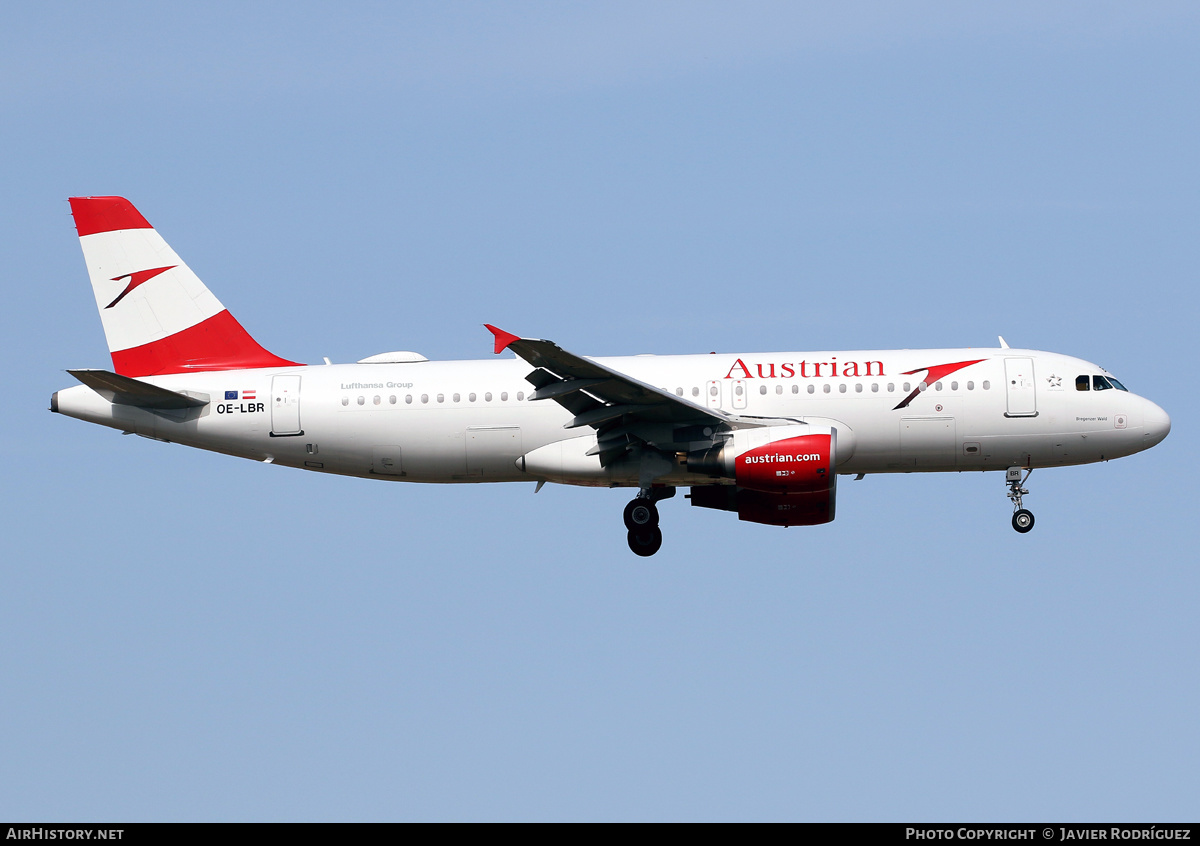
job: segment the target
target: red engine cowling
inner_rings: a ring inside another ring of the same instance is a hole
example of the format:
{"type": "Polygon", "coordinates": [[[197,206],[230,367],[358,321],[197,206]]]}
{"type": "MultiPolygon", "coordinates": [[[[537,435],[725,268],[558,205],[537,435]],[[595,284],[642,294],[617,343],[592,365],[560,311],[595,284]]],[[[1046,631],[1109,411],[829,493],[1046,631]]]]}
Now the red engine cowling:
{"type": "Polygon", "coordinates": [[[831,426],[795,425],[742,430],[735,432],[733,436],[705,451],[689,454],[687,464],[689,472],[732,480],[741,488],[768,493],[794,494],[824,490],[833,484],[837,445],[837,429],[831,426]]]}
{"type": "Polygon", "coordinates": [[[734,460],[734,480],[739,487],[758,492],[788,494],[820,491],[829,488],[834,477],[835,432],[829,431],[821,434],[808,434],[777,440],[741,453],[734,460]]]}
{"type": "Polygon", "coordinates": [[[736,512],[741,520],[774,525],[817,525],[833,521],[835,512],[837,429],[831,426],[797,425],[736,431],[733,437],[706,451],[689,455],[687,465],[690,472],[731,480],[734,484],[693,486],[691,490],[692,505],[736,512]]]}
{"type": "Polygon", "coordinates": [[[787,494],[769,493],[744,489],[730,485],[695,486],[691,488],[690,498],[693,506],[704,507],[736,512],[740,520],[771,525],[787,526],[818,525],[831,522],[835,517],[836,487],[834,483],[828,489],[802,493],[787,494]]]}

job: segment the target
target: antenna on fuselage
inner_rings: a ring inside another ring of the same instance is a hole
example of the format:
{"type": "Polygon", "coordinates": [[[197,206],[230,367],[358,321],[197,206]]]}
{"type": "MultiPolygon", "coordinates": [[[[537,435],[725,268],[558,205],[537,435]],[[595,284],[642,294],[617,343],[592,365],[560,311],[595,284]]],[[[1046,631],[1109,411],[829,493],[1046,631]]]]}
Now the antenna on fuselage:
{"type": "Polygon", "coordinates": [[[999,343],[1002,349],[1008,349],[1010,348],[1008,344],[1002,336],[998,336],[999,343]]]}

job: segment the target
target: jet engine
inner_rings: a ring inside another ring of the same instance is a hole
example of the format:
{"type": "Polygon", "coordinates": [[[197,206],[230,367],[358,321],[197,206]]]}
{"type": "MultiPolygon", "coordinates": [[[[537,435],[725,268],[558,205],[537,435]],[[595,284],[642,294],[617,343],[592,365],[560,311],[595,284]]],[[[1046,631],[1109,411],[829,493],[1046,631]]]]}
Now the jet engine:
{"type": "Polygon", "coordinates": [[[721,443],[702,451],[690,453],[687,458],[687,471],[712,477],[733,480],[738,487],[765,493],[791,494],[824,490],[831,487],[835,474],[837,429],[829,426],[797,425],[738,430],[721,443]]]}
{"type": "Polygon", "coordinates": [[[691,487],[691,505],[737,512],[740,520],[775,525],[816,525],[833,521],[835,512],[837,429],[829,426],[797,425],[736,431],[728,440],[705,450],[689,454],[687,464],[690,472],[731,480],[735,483],[691,487]]]}

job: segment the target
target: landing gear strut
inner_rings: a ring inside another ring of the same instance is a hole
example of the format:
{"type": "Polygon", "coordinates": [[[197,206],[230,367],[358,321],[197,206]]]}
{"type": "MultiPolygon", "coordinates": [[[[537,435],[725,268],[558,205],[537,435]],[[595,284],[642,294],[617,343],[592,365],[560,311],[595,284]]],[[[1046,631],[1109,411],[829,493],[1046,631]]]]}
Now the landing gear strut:
{"type": "Polygon", "coordinates": [[[624,507],[623,517],[628,533],[628,545],[635,554],[644,557],[654,555],[661,547],[663,538],[659,523],[659,514],[656,501],[674,496],[675,488],[645,488],[624,507]]]}
{"type": "Polygon", "coordinates": [[[1006,480],[1009,490],[1008,495],[1014,506],[1014,513],[1012,519],[1013,528],[1020,533],[1027,533],[1033,528],[1035,520],[1032,512],[1023,508],[1022,497],[1031,493],[1023,486],[1032,473],[1032,468],[1025,472],[1023,479],[1021,467],[1010,467],[1006,473],[1006,480]]]}

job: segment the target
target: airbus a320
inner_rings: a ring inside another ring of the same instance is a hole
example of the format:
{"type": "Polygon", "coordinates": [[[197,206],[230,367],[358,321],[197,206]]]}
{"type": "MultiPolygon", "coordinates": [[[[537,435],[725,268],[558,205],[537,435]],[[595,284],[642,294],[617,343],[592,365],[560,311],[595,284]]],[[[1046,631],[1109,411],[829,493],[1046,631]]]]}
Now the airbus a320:
{"type": "Polygon", "coordinates": [[[51,411],[149,438],[304,470],[394,481],[437,483],[532,482],[635,489],[623,515],[631,551],[652,556],[662,544],[658,503],[687,487],[691,506],[736,513],[740,520],[778,526],[818,525],[834,520],[838,476],[914,472],[1002,471],[1013,509],[1012,526],[1022,534],[1034,528],[1034,515],[1023,505],[1028,477],[1037,468],[1085,464],[1131,455],[1160,443],[1170,431],[1169,415],[1093,363],[1061,354],[1011,348],[947,349],[741,353],[595,358],[570,353],[551,341],[521,337],[490,325],[496,355],[510,350],[516,358],[434,362],[412,351],[381,353],[351,364],[306,365],[276,356],[258,344],[127,199],[118,197],[76,197],[70,204],[112,360],[112,369],[68,370],[81,384],[53,393],[51,411]]]}

